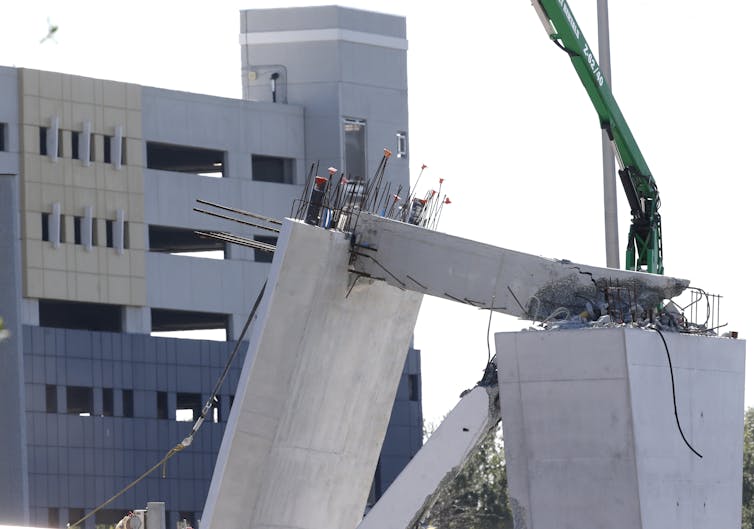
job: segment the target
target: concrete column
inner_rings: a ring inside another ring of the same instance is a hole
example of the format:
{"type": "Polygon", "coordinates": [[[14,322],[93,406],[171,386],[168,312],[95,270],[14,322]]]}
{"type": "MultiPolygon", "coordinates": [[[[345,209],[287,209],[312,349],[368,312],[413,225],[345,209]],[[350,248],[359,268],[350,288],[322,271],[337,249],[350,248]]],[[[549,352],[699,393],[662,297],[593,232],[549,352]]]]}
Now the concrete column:
{"type": "Polygon", "coordinates": [[[210,529],[239,528],[353,529],[361,520],[419,308],[422,295],[362,279],[350,290],[354,276],[348,273],[350,242],[346,234],[287,220],[283,226],[262,303],[250,331],[250,345],[223,440],[203,514],[202,526],[210,529]]]}
{"type": "Polygon", "coordinates": [[[130,333],[147,334],[151,334],[151,311],[149,307],[125,306],[123,308],[123,332],[130,333]]]}
{"type": "Polygon", "coordinates": [[[664,343],[656,331],[631,328],[600,328],[543,332],[497,333],[496,339],[501,405],[511,508],[518,528],[550,528],[554,527],[658,529],[679,528],[700,529],[710,527],[734,529],[740,527],[741,503],[745,342],[739,340],[664,333],[673,366],[678,417],[689,444],[704,457],[699,457],[686,445],[676,425],[670,371],[664,343]]]}

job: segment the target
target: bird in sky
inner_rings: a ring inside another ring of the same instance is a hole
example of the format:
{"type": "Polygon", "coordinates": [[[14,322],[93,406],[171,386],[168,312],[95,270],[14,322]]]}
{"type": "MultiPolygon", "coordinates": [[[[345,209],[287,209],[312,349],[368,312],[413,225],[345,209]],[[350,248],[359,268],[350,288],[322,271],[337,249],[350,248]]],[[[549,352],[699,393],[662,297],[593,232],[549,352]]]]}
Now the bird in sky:
{"type": "Polygon", "coordinates": [[[47,18],[48,28],[48,33],[44,38],[40,40],[40,44],[44,43],[45,41],[50,40],[57,42],[54,37],[59,28],[59,26],[52,23],[49,17],[47,18]]]}

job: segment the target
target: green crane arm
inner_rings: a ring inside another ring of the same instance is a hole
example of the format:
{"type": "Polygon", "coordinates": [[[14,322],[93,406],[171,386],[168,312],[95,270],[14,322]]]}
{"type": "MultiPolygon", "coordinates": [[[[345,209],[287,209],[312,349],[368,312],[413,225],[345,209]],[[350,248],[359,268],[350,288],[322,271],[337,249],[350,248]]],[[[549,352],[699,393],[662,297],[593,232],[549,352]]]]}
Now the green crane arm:
{"type": "Polygon", "coordinates": [[[601,128],[606,131],[619,165],[619,175],[631,209],[632,219],[626,255],[626,269],[663,274],[659,192],[654,179],[599,67],[598,62],[581,31],[566,0],[531,0],[533,5],[549,37],[562,49],[567,52],[576,71],[599,117],[601,128]]]}

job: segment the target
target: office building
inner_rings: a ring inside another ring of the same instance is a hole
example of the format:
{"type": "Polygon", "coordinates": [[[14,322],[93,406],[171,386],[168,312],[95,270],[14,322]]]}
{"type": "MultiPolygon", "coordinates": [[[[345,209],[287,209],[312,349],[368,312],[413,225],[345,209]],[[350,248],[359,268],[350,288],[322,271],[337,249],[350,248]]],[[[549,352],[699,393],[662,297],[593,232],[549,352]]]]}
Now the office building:
{"type": "MultiPolygon", "coordinates": [[[[0,400],[5,404],[5,426],[0,432],[0,522],[61,526],[82,516],[151,466],[188,433],[224,365],[269,269],[270,253],[200,238],[194,230],[228,231],[274,244],[274,233],[194,212],[197,198],[279,218],[289,214],[313,163],[338,167],[351,179],[369,178],[387,147],[394,151],[386,176],[395,185],[409,185],[405,19],[333,6],[328,7],[242,11],[241,20],[243,100],[183,92],[35,70],[0,66],[0,307],[10,337],[0,343],[0,400]],[[226,334],[228,341],[191,340],[154,335],[160,332],[210,329],[226,334]]],[[[242,347],[216,405],[192,446],[167,463],[164,480],[158,471],[86,522],[86,527],[107,526],[129,509],[144,507],[147,501],[166,501],[169,528],[181,517],[195,522],[201,512],[244,356],[242,347]]],[[[422,443],[419,351],[412,349],[408,355],[376,477],[373,498],[379,495],[422,443]]]]}

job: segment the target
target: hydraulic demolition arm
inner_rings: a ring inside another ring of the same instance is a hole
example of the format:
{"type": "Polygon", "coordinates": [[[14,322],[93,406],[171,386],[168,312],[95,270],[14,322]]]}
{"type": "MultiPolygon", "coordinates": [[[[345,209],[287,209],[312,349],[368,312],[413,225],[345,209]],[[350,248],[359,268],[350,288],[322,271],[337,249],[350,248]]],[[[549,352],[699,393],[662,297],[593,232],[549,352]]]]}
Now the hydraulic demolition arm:
{"type": "Polygon", "coordinates": [[[626,269],[643,271],[663,275],[661,228],[659,211],[660,199],[656,184],[625,120],[599,67],[598,62],[581,31],[566,0],[532,0],[533,5],[546,31],[555,44],[567,53],[599,117],[601,128],[606,131],[620,168],[618,172],[630,206],[632,218],[626,253],[626,269]]]}

